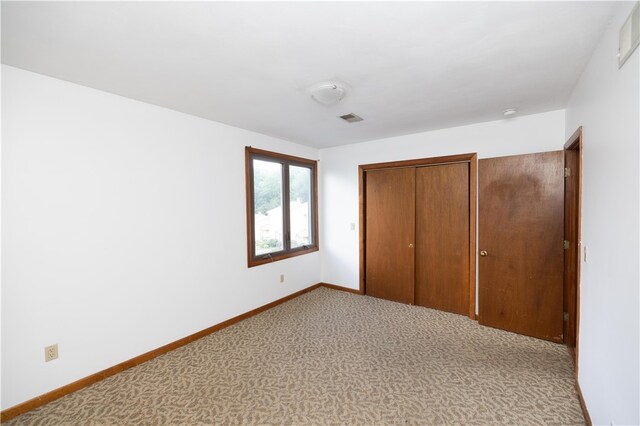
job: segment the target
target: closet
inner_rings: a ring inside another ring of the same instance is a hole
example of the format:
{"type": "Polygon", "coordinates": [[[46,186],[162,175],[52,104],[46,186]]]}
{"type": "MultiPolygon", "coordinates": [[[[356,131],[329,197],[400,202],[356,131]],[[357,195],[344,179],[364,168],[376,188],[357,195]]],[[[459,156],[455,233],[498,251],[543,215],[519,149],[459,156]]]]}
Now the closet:
{"type": "Polygon", "coordinates": [[[563,316],[563,249],[571,249],[571,240],[564,241],[564,178],[571,175],[563,169],[563,151],[556,151],[477,160],[474,154],[360,166],[361,292],[376,297],[476,317],[476,193],[479,201],[479,269],[478,280],[479,310],[477,318],[481,324],[556,342],[563,341],[563,320],[571,321],[571,305],[563,316]]]}
{"type": "Polygon", "coordinates": [[[475,154],[465,154],[460,156],[361,166],[361,183],[364,208],[362,212],[364,251],[361,255],[364,265],[361,269],[365,293],[372,296],[409,304],[413,304],[475,317],[475,245],[472,249],[475,232],[475,184],[475,154]]]}

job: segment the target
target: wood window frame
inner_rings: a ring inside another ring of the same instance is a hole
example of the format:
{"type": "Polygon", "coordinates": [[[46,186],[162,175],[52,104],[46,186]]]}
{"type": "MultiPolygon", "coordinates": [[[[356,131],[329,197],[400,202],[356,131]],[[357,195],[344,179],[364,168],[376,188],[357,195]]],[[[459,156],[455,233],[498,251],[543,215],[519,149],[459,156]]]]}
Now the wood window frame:
{"type": "Polygon", "coordinates": [[[366,260],[365,252],[366,234],[365,211],[365,171],[380,169],[414,167],[456,163],[469,163],[469,216],[470,220],[469,229],[469,290],[469,301],[468,318],[476,320],[476,287],[477,283],[476,270],[476,258],[477,196],[477,152],[464,154],[400,161],[359,165],[358,170],[359,192],[359,257],[360,273],[359,294],[366,294],[365,264],[366,260]]]}
{"type": "Polygon", "coordinates": [[[314,252],[319,251],[318,222],[318,192],[317,161],[255,148],[248,146],[245,150],[246,211],[247,215],[247,254],[248,268],[274,262],[314,252]],[[262,159],[282,164],[283,168],[283,230],[285,234],[283,238],[284,249],[277,252],[255,256],[254,251],[255,245],[253,187],[253,171],[252,162],[254,158],[262,159]],[[311,193],[310,201],[312,205],[310,211],[313,216],[311,220],[311,234],[314,244],[293,249],[289,248],[290,240],[289,219],[289,194],[288,165],[306,167],[311,169],[311,193]]]}

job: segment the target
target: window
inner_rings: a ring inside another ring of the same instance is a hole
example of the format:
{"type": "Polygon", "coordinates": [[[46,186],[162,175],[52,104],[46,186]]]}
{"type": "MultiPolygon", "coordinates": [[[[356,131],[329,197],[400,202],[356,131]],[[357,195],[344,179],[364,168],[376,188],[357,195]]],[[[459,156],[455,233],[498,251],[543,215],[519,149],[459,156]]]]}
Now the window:
{"type": "Polygon", "coordinates": [[[308,253],[318,250],[317,225],[317,161],[310,160],[246,147],[248,262],[249,267],[308,253]]]}

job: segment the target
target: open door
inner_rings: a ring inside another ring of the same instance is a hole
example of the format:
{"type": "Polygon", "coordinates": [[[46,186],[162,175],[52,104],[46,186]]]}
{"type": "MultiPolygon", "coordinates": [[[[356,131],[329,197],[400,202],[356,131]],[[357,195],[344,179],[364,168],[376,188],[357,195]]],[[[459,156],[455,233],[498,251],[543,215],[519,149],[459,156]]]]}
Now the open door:
{"type": "Polygon", "coordinates": [[[563,151],[556,151],[479,160],[479,323],[485,325],[556,342],[563,343],[563,239],[564,235],[563,210],[563,151]]]}

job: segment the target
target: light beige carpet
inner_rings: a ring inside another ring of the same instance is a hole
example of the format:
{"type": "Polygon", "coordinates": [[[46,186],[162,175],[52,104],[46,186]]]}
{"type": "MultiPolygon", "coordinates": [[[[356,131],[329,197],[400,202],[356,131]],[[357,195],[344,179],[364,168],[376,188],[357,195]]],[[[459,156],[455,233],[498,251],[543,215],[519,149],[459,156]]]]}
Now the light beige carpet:
{"type": "Polygon", "coordinates": [[[564,346],[484,327],[462,316],[321,288],[277,307],[14,419],[8,424],[73,425],[176,425],[206,424],[227,425],[251,424],[322,425],[355,424],[363,425],[408,424],[434,425],[447,424],[566,425],[584,423],[575,391],[571,360],[564,346]]]}

